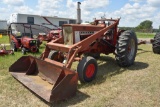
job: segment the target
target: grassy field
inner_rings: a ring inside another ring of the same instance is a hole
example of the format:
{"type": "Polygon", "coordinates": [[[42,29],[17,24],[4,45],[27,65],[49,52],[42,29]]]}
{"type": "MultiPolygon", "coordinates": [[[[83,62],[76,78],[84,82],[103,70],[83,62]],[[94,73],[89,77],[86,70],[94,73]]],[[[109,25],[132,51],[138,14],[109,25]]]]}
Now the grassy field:
{"type": "Polygon", "coordinates": [[[0,37],[0,44],[10,43],[9,42],[9,37],[5,35],[6,36],[3,35],[1,39],[0,37]]]}
{"type": "Polygon", "coordinates": [[[140,38],[154,38],[155,33],[142,33],[136,32],[137,37],[140,38]]]}
{"type": "MultiPolygon", "coordinates": [[[[78,83],[78,88],[76,96],[72,98],[65,101],[58,102],[51,104],[49,104],[37,97],[22,85],[13,78],[8,71],[9,66],[15,62],[18,58],[22,56],[21,51],[17,52],[13,55],[2,57],[0,57],[0,107],[49,107],[47,106],[56,107],[95,107],[160,107],[160,68],[158,65],[160,62],[160,55],[153,54],[151,45],[140,45],[139,47],[134,65],[127,68],[122,68],[117,65],[114,59],[114,55],[101,55],[101,57],[98,61],[99,69],[95,80],[88,84],[84,84],[78,83]]],[[[74,63],[73,69],[75,69],[77,63],[74,63]]],[[[44,48],[44,44],[40,50],[40,53],[44,48]]],[[[37,56],[41,53],[35,55],[33,56],[37,56]]],[[[28,55],[32,55],[34,54],[26,54],[28,55]]]]}

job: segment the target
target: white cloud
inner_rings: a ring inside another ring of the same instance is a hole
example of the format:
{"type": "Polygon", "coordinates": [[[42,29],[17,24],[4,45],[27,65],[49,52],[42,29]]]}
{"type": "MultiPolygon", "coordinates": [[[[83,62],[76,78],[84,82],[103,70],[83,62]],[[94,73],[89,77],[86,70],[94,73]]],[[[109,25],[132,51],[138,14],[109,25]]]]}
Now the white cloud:
{"type": "Polygon", "coordinates": [[[36,11],[35,11],[29,7],[27,6],[18,6],[20,7],[15,7],[14,10],[15,13],[19,13],[30,14],[36,14],[36,11]]]}
{"type": "Polygon", "coordinates": [[[90,10],[100,8],[106,7],[109,3],[109,0],[102,0],[99,2],[96,1],[98,0],[84,0],[82,3],[82,8],[84,8],[86,10],[90,10]]]}
{"type": "Polygon", "coordinates": [[[160,20],[159,22],[160,18],[160,12],[159,12],[152,17],[153,25],[155,27],[159,29],[160,25],[160,20]]]}
{"type": "Polygon", "coordinates": [[[141,2],[146,0],[128,0],[130,1],[137,2],[141,2]]]}
{"type": "Polygon", "coordinates": [[[55,9],[60,7],[61,6],[60,3],[62,0],[38,0],[38,4],[39,8],[45,9],[46,10],[51,9],[55,9]]]}
{"type": "Polygon", "coordinates": [[[154,7],[159,7],[160,5],[160,0],[147,0],[148,4],[154,7]]]}
{"type": "Polygon", "coordinates": [[[6,13],[7,11],[7,9],[5,8],[0,8],[0,13],[6,13]]]}
{"type": "Polygon", "coordinates": [[[117,16],[121,17],[120,27],[121,26],[136,26],[142,21],[151,19],[149,20],[151,20],[155,10],[156,10],[155,8],[148,5],[149,4],[140,5],[139,3],[135,3],[131,5],[132,4],[127,3],[126,5],[119,10],[118,10],[114,12],[113,11],[112,17],[119,17],[117,16]]]}
{"type": "Polygon", "coordinates": [[[8,8],[0,7],[0,11],[1,15],[0,16],[0,21],[1,19],[4,20],[8,20],[9,14],[10,9],[7,7],[8,8]]]}
{"type": "Polygon", "coordinates": [[[137,3],[136,3],[132,5],[128,4],[127,3],[124,7],[119,10],[122,12],[119,12],[123,15],[128,16],[138,17],[141,18],[145,18],[143,17],[144,15],[145,14],[147,13],[148,16],[150,16],[150,14],[148,14],[148,12],[153,11],[154,11],[154,8],[150,7],[147,5],[141,5],[137,3]]]}
{"type": "Polygon", "coordinates": [[[42,15],[53,16],[59,16],[60,10],[61,7],[63,3],[61,2],[64,0],[38,0],[38,4],[34,7],[36,7],[36,14],[42,15]]]}
{"type": "Polygon", "coordinates": [[[76,2],[73,2],[73,0],[67,0],[67,6],[68,8],[72,8],[76,7],[76,2]]]}
{"type": "Polygon", "coordinates": [[[24,4],[24,0],[2,0],[3,3],[9,5],[16,6],[20,6],[24,4]]]}

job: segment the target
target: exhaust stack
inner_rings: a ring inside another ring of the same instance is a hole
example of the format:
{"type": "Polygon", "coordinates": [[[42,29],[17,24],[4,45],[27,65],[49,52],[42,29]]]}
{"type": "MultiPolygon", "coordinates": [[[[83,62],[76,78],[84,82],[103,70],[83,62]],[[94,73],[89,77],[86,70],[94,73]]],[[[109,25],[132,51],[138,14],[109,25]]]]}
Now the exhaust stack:
{"type": "Polygon", "coordinates": [[[77,24],[81,24],[81,11],[80,6],[81,2],[77,2],[77,24]]]}

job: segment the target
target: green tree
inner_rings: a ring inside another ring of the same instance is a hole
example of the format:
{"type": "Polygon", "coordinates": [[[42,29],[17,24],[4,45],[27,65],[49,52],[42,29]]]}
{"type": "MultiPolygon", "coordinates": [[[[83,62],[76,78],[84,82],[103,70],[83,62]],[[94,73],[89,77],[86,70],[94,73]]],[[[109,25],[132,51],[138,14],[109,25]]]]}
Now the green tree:
{"type": "Polygon", "coordinates": [[[153,22],[149,20],[146,20],[142,22],[136,27],[136,30],[146,32],[152,32],[153,27],[152,26],[153,22]]]}

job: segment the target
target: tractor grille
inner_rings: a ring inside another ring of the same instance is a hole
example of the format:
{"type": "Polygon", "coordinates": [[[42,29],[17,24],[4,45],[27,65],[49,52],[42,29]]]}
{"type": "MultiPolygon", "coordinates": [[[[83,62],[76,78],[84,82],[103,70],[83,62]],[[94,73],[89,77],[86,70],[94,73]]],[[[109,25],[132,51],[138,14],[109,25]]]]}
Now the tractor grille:
{"type": "Polygon", "coordinates": [[[30,46],[34,46],[37,45],[37,41],[35,40],[31,40],[29,44],[30,46]]]}

